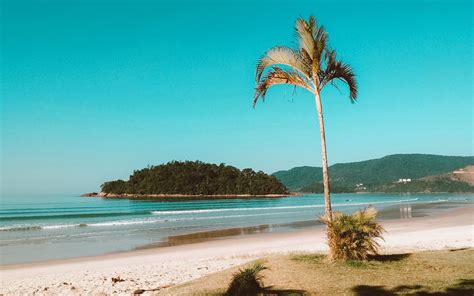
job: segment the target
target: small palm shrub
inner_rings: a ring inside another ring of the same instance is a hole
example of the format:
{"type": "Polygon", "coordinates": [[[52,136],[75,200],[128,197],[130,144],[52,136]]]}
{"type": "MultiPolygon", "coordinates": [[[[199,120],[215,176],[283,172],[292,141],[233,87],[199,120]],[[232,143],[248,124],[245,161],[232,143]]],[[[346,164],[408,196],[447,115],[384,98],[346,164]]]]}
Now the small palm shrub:
{"type": "Polygon", "coordinates": [[[327,216],[323,216],[321,220],[327,227],[328,243],[331,251],[330,260],[366,260],[369,255],[376,255],[378,251],[379,245],[376,239],[382,239],[383,228],[379,223],[375,222],[377,211],[373,208],[366,208],[368,209],[358,211],[350,215],[338,212],[333,213],[333,217],[331,221],[327,216]]]}
{"type": "Polygon", "coordinates": [[[224,295],[229,296],[247,296],[258,295],[263,289],[263,285],[262,281],[263,277],[260,273],[267,268],[259,263],[257,263],[252,266],[239,271],[233,275],[233,278],[228,287],[224,295]]]}

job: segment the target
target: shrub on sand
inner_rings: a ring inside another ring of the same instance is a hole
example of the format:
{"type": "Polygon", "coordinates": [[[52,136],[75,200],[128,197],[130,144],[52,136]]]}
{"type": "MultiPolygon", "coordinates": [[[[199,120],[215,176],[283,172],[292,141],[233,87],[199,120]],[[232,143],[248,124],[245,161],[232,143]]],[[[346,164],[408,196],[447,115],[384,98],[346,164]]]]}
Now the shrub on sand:
{"type": "Polygon", "coordinates": [[[248,268],[241,270],[234,274],[232,280],[227,289],[224,295],[229,296],[247,296],[258,295],[263,289],[263,285],[262,280],[263,276],[259,273],[267,268],[259,263],[257,263],[252,266],[248,268]]]}
{"type": "Polygon", "coordinates": [[[366,208],[368,209],[358,211],[350,215],[338,212],[333,213],[332,220],[325,216],[321,217],[321,221],[327,225],[328,243],[332,251],[330,255],[330,260],[366,260],[368,256],[377,254],[379,245],[376,239],[382,239],[383,227],[375,221],[377,211],[373,208],[366,208]]]}

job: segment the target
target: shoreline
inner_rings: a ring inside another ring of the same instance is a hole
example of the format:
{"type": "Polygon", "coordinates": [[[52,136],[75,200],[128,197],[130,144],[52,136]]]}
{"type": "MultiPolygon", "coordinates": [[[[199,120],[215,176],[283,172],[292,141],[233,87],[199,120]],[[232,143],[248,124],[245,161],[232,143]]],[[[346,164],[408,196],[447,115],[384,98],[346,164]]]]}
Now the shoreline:
{"type": "Polygon", "coordinates": [[[143,200],[150,199],[163,200],[196,199],[218,199],[259,198],[278,198],[287,197],[302,196],[303,194],[295,192],[290,192],[287,194],[262,194],[258,195],[246,194],[222,194],[206,195],[200,194],[196,195],[190,194],[129,194],[127,193],[119,194],[100,192],[93,192],[91,193],[86,193],[79,195],[82,197],[96,197],[100,198],[121,199],[138,199],[136,200],[145,199],[143,200]]]}
{"type": "MultiPolygon", "coordinates": [[[[90,193],[85,193],[78,195],[81,197],[93,197],[98,198],[119,199],[142,200],[149,200],[149,199],[161,201],[178,200],[208,200],[223,199],[256,198],[273,198],[296,197],[311,194],[323,194],[325,193],[297,192],[290,192],[287,194],[259,194],[255,195],[249,194],[215,194],[211,195],[201,194],[129,194],[127,193],[119,194],[100,192],[92,192],[90,193]]],[[[428,192],[424,191],[420,192],[380,192],[376,191],[372,192],[366,191],[356,191],[352,192],[342,192],[336,194],[396,194],[400,195],[445,194],[462,195],[472,193],[470,192],[428,192]]]]}
{"type": "MultiPolygon", "coordinates": [[[[4,266],[0,266],[0,275],[2,286],[1,294],[31,294],[35,291],[39,292],[46,288],[53,294],[78,294],[105,293],[110,294],[114,291],[120,294],[130,294],[138,288],[151,289],[161,286],[178,284],[257,259],[268,254],[285,254],[295,252],[326,252],[325,231],[321,226],[289,232],[259,233],[246,236],[235,236],[189,244],[124,252],[91,257],[84,257],[51,261],[4,266]],[[118,276],[127,281],[113,284],[110,278],[118,276]]],[[[469,205],[464,207],[451,209],[429,216],[408,219],[386,220],[380,221],[387,231],[384,235],[385,241],[381,241],[381,253],[385,254],[474,247],[472,234],[474,205],[469,205]]]]}

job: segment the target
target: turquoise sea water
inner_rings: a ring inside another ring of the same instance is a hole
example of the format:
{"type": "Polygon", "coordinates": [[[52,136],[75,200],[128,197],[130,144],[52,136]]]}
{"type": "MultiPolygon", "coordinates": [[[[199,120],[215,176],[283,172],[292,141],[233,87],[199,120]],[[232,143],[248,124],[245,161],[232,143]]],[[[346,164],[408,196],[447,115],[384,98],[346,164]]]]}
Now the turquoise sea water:
{"type": "MultiPolygon", "coordinates": [[[[259,226],[253,232],[289,231],[296,228],[314,226],[315,223],[301,223],[309,221],[313,222],[323,213],[324,203],[322,194],[312,194],[298,197],[255,199],[232,199],[164,202],[165,201],[137,201],[83,197],[72,195],[10,195],[2,196],[0,209],[1,263],[6,264],[95,255],[137,249],[148,245],[165,244],[174,236],[213,230],[259,226]]],[[[417,204],[442,202],[460,205],[474,202],[474,195],[425,194],[415,195],[365,194],[334,194],[332,198],[334,209],[341,211],[352,211],[372,205],[381,210],[391,207],[410,207],[417,204]]]]}

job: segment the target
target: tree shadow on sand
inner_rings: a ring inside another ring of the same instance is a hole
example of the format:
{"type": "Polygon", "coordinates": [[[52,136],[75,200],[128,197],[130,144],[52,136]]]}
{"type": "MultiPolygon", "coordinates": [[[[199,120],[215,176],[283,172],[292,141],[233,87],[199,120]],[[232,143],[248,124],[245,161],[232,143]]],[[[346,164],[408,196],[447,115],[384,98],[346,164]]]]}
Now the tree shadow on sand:
{"type": "Polygon", "coordinates": [[[396,262],[401,261],[411,256],[411,254],[410,253],[407,253],[403,254],[399,254],[379,255],[373,255],[368,257],[369,261],[389,262],[396,262]]]}
{"type": "Polygon", "coordinates": [[[405,295],[428,296],[446,296],[450,295],[463,296],[470,296],[474,295],[474,279],[459,279],[458,282],[448,287],[443,291],[428,291],[425,287],[418,285],[403,285],[390,289],[388,289],[383,286],[378,286],[360,285],[356,286],[351,289],[354,294],[358,296],[386,296],[405,295]]]}
{"type": "Polygon", "coordinates": [[[305,290],[287,289],[273,289],[273,286],[269,286],[264,288],[260,295],[269,296],[302,296],[307,295],[306,291],[305,290]]]}

